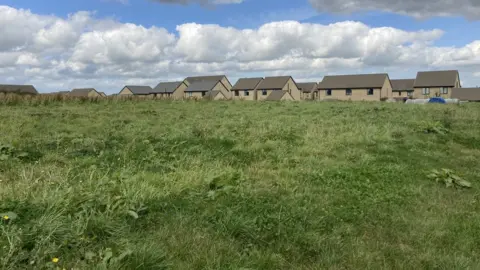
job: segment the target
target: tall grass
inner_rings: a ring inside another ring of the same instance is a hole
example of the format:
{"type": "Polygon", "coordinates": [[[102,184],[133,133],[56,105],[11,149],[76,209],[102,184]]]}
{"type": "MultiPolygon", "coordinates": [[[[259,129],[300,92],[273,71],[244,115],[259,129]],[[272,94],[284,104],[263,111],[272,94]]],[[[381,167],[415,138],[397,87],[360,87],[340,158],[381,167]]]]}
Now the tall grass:
{"type": "Polygon", "coordinates": [[[26,99],[0,107],[0,213],[12,215],[0,223],[0,264],[3,269],[42,269],[46,268],[85,269],[431,269],[476,269],[480,267],[480,218],[478,214],[480,143],[480,107],[474,103],[463,106],[441,105],[425,106],[377,103],[305,103],[122,101],[114,99],[90,100],[59,100],[41,97],[49,102],[26,99]],[[427,178],[431,169],[449,169],[472,183],[473,189],[448,188],[427,178]]]}

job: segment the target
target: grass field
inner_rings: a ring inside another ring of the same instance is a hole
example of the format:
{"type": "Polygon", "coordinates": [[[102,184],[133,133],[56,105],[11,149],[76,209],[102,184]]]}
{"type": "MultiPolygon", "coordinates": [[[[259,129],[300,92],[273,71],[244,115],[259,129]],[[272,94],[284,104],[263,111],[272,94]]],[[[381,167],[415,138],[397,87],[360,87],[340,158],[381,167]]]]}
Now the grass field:
{"type": "Polygon", "coordinates": [[[310,103],[109,101],[86,103],[72,101],[37,105],[0,105],[0,213],[5,213],[0,226],[0,269],[11,269],[228,269],[480,269],[480,106],[475,104],[455,105],[415,105],[372,103],[310,103]],[[433,169],[448,169],[473,184],[471,189],[447,187],[426,177],[433,169]]]}

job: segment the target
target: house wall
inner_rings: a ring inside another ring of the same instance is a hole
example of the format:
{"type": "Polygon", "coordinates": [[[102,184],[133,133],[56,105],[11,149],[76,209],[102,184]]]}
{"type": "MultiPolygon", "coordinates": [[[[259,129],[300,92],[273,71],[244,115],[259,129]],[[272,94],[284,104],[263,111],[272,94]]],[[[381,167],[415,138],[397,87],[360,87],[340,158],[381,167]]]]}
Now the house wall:
{"type": "Polygon", "coordinates": [[[204,97],[202,94],[202,92],[185,92],[185,98],[195,98],[200,99],[204,97]],[[191,97],[190,95],[189,97],[189,93],[192,93],[191,97]]]}
{"type": "Polygon", "coordinates": [[[392,96],[393,98],[404,97],[409,97],[408,94],[408,92],[412,92],[410,91],[394,91],[392,92],[392,96]]]}
{"type": "Polygon", "coordinates": [[[212,99],[215,100],[224,100],[227,98],[221,93],[217,93],[217,95],[212,99]]]}
{"type": "Polygon", "coordinates": [[[257,90],[257,100],[264,100],[274,91],[279,91],[277,90],[266,90],[266,95],[262,95],[262,90],[257,90]]]}
{"type": "Polygon", "coordinates": [[[303,92],[302,95],[302,100],[308,100],[312,99],[312,94],[307,92],[303,92]]]}
{"type": "Polygon", "coordinates": [[[282,90],[290,91],[289,92],[294,100],[301,100],[302,98],[302,93],[298,88],[292,78],[290,78],[285,85],[282,90]]]}
{"type": "Polygon", "coordinates": [[[255,90],[246,90],[250,93],[249,94],[247,97],[245,94],[245,90],[238,90],[239,94],[239,96],[235,96],[235,90],[233,90],[231,91],[232,99],[237,100],[247,100],[251,101],[256,100],[255,96],[256,92],[255,90]]]}
{"type": "Polygon", "coordinates": [[[231,97],[231,93],[227,88],[222,82],[218,82],[212,90],[217,91],[221,91],[227,99],[230,99],[231,97]]]}
{"type": "Polygon", "coordinates": [[[133,95],[133,93],[126,87],[124,87],[120,92],[118,95],[133,95]]]}
{"type": "Polygon", "coordinates": [[[88,97],[101,97],[101,95],[97,92],[92,90],[92,92],[91,90],[88,94],[88,97]]]}
{"type": "Polygon", "coordinates": [[[392,98],[393,93],[392,92],[392,87],[390,79],[389,80],[388,75],[386,79],[385,77],[385,80],[381,90],[381,98],[388,98],[388,99],[392,98]]]}
{"type": "Polygon", "coordinates": [[[381,93],[381,89],[377,88],[374,88],[374,92],[373,95],[367,95],[367,93],[368,89],[352,89],[352,95],[348,96],[347,94],[346,96],[346,89],[332,89],[332,95],[327,97],[326,93],[327,89],[320,89],[319,92],[319,96],[320,100],[338,100],[349,101],[347,100],[356,101],[380,101],[381,93]]]}
{"type": "Polygon", "coordinates": [[[228,92],[230,92],[233,86],[231,85],[226,77],[225,77],[220,81],[223,83],[226,88],[228,92]]]}
{"type": "Polygon", "coordinates": [[[281,98],[281,101],[293,101],[294,99],[291,94],[287,93],[281,98]]]}
{"type": "Polygon", "coordinates": [[[184,83],[182,83],[174,92],[172,96],[172,98],[177,99],[182,99],[185,95],[185,90],[189,87],[184,83]]]}
{"type": "Polygon", "coordinates": [[[434,97],[438,96],[441,97],[445,98],[449,98],[451,97],[452,87],[447,87],[448,89],[448,94],[441,94],[441,87],[430,87],[430,94],[428,95],[423,95],[423,87],[421,88],[414,88],[414,93],[413,98],[420,99],[434,97]]]}

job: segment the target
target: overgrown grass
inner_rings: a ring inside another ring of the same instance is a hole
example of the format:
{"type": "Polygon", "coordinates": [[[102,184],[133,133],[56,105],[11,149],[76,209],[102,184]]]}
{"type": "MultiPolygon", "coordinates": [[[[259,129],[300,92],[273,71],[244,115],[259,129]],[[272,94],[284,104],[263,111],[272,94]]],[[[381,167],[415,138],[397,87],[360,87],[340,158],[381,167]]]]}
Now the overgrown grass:
{"type": "Polygon", "coordinates": [[[13,212],[0,223],[0,269],[42,269],[46,268],[85,269],[480,269],[480,263],[480,106],[473,104],[461,105],[415,105],[372,103],[302,103],[123,101],[99,100],[95,102],[77,101],[34,103],[23,101],[0,105],[0,213],[13,212]],[[447,169],[473,184],[471,189],[448,188],[426,177],[434,169],[447,169]]]}

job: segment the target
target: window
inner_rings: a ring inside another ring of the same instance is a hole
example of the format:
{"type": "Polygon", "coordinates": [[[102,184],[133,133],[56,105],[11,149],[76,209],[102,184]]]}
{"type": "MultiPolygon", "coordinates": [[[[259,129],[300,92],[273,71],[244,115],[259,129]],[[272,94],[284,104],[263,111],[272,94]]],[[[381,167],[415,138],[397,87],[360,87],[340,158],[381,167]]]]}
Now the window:
{"type": "Polygon", "coordinates": [[[398,95],[401,96],[402,94],[401,90],[400,92],[399,90],[398,95]]]}
{"type": "Polygon", "coordinates": [[[245,90],[244,92],[244,96],[249,96],[249,91],[245,90]]]}
{"type": "Polygon", "coordinates": [[[239,91],[233,91],[235,92],[235,96],[239,96],[239,91]]]}
{"type": "Polygon", "coordinates": [[[352,89],[346,89],[346,95],[348,95],[348,96],[352,95],[352,89]]]}
{"type": "Polygon", "coordinates": [[[374,94],[374,90],[372,88],[367,90],[367,95],[373,95],[374,94]]]}
{"type": "Polygon", "coordinates": [[[188,92],[188,97],[192,97],[193,93],[192,92],[188,92]]]}
{"type": "Polygon", "coordinates": [[[422,94],[425,95],[429,95],[430,93],[430,88],[423,88],[422,90],[422,94]]]}
{"type": "Polygon", "coordinates": [[[412,91],[409,91],[407,92],[407,96],[410,96],[408,97],[413,96],[413,92],[412,91]]]}
{"type": "Polygon", "coordinates": [[[202,96],[205,96],[206,94],[206,92],[202,92],[202,96]]]}
{"type": "Polygon", "coordinates": [[[332,90],[331,89],[327,89],[326,91],[326,95],[329,96],[333,95],[332,94],[332,90]]]}
{"type": "Polygon", "coordinates": [[[441,89],[441,93],[444,94],[448,94],[448,88],[446,87],[442,87],[441,89]]]}
{"type": "Polygon", "coordinates": [[[267,95],[267,90],[262,90],[262,95],[265,96],[267,95]]]}

